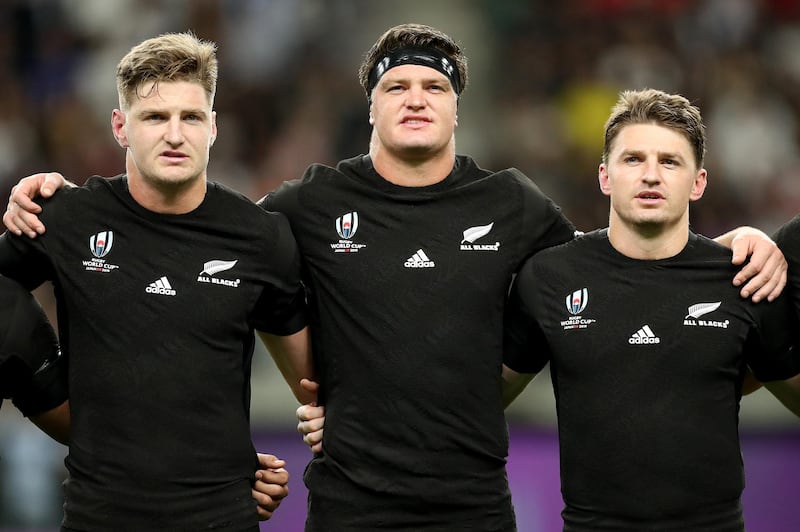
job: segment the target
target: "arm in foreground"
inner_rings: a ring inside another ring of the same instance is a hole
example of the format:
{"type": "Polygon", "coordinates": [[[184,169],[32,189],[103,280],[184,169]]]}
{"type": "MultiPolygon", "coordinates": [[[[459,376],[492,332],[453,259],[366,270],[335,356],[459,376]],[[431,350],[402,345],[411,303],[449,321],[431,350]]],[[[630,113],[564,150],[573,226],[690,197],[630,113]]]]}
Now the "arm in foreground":
{"type": "Polygon", "coordinates": [[[504,364],[502,367],[502,392],[504,408],[506,408],[520,395],[525,388],[535,377],[538,373],[519,373],[511,369],[504,364]]]}
{"type": "Polygon", "coordinates": [[[301,386],[301,379],[313,379],[313,361],[311,351],[310,338],[308,326],[297,332],[286,336],[279,336],[259,331],[259,335],[296,398],[302,404],[315,403],[317,399],[316,394],[301,386]]]}
{"type": "Polygon", "coordinates": [[[764,382],[763,386],[773,394],[786,408],[800,418],[800,374],[791,378],[780,381],[764,382]]]}
{"type": "Polygon", "coordinates": [[[28,419],[49,436],[60,443],[65,445],[69,445],[70,425],[70,414],[69,401],[67,400],[60,405],[50,410],[38,414],[32,415],[28,419]]]}
{"type": "Polygon", "coordinates": [[[740,293],[743,298],[752,297],[753,302],[758,302],[764,299],[772,301],[780,295],[787,283],[787,263],[783,254],[773,240],[763,232],[753,227],[743,226],[732,230],[714,239],[718,243],[731,249],[733,253],[732,264],[741,265],[748,261],[735,276],[733,282],[734,286],[742,286],[740,293]]]}
{"type": "Polygon", "coordinates": [[[12,188],[6,212],[3,216],[3,223],[9,231],[19,236],[24,233],[31,238],[35,238],[39,234],[43,234],[46,229],[37,216],[41,211],[41,207],[32,200],[38,196],[49,199],[60,187],[77,185],[68,181],[59,173],[38,173],[23,178],[12,188]]]}

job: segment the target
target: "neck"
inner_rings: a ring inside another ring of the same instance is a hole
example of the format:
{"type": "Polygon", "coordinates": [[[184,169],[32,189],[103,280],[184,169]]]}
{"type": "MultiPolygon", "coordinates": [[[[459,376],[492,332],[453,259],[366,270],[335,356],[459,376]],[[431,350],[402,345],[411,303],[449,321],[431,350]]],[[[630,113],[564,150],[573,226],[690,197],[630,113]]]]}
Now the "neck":
{"type": "Polygon", "coordinates": [[[411,155],[405,156],[390,152],[386,147],[372,140],[369,153],[374,167],[378,174],[386,180],[396,185],[407,187],[420,187],[429,186],[442,181],[452,172],[455,162],[455,148],[453,140],[442,150],[432,157],[428,153],[417,156],[411,155]]]}
{"type": "Polygon", "coordinates": [[[687,244],[689,235],[688,214],[679,221],[668,226],[663,224],[634,224],[621,220],[612,213],[609,223],[608,236],[611,245],[620,253],[630,258],[641,260],[658,260],[672,257],[680,253],[687,244]]]}
{"type": "Polygon", "coordinates": [[[134,165],[129,160],[126,165],[129,192],[135,201],[147,210],[162,214],[185,214],[194,210],[202,203],[206,193],[206,178],[205,174],[194,179],[180,183],[157,183],[143,178],[134,165]]]}

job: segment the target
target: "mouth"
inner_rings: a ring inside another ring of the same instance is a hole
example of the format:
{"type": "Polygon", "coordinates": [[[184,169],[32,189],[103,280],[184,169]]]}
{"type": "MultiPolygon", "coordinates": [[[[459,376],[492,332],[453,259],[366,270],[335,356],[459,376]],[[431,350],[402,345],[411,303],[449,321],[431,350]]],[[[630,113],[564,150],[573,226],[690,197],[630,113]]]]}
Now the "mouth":
{"type": "Polygon", "coordinates": [[[401,124],[414,126],[417,125],[426,125],[432,121],[425,117],[412,116],[408,116],[410,117],[405,117],[401,120],[401,124]]]}
{"type": "Polygon", "coordinates": [[[655,191],[644,191],[639,193],[636,197],[639,199],[648,201],[659,200],[663,200],[664,196],[660,193],[655,191]]]}
{"type": "Polygon", "coordinates": [[[164,158],[172,162],[181,162],[188,159],[188,155],[182,152],[169,150],[160,153],[160,157],[164,158]]]}

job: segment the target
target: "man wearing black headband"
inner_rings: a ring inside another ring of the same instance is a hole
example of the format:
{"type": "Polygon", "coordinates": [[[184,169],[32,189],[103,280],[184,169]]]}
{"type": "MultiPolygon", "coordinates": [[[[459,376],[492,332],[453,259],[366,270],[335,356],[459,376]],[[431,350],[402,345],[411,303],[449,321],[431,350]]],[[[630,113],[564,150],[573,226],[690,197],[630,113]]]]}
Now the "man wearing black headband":
{"type": "MultiPolygon", "coordinates": [[[[525,258],[539,250],[570,240],[576,229],[524,174],[513,168],[495,173],[481,168],[469,157],[456,154],[454,137],[459,99],[468,82],[466,58],[454,39],[431,27],[406,23],[386,31],[365,56],[358,75],[369,102],[369,120],[373,128],[368,154],[341,161],[335,168],[312,164],[302,179],[286,183],[261,201],[262,207],[286,214],[303,257],[320,397],[327,419],[324,452],[317,453],[304,474],[309,493],[307,531],[357,530],[436,531],[448,530],[515,531],[514,515],[505,470],[508,442],[501,391],[503,309],[510,280],[525,258]]],[[[306,406],[299,410],[302,432],[319,428],[323,407],[306,406]]],[[[761,256],[751,259],[750,266],[770,264],[754,281],[760,288],[776,267],[761,256]]],[[[25,187],[18,188],[4,221],[23,221],[16,206],[25,187]]],[[[769,295],[776,284],[770,283],[757,296],[769,295]]],[[[38,187],[46,179],[41,174],[30,182],[38,187]]]]}
{"type": "MultiPolygon", "coordinates": [[[[508,442],[500,383],[504,304],[510,280],[525,258],[540,250],[570,240],[576,231],[557,206],[517,169],[489,172],[455,150],[458,100],[467,83],[466,57],[453,39],[430,27],[408,24],[389,29],[367,53],[358,75],[369,102],[369,121],[373,126],[369,154],[342,161],[334,168],[312,164],[302,180],[287,183],[263,200],[262,206],[287,214],[305,259],[310,299],[316,315],[312,327],[322,403],[327,417],[323,452],[316,454],[304,476],[310,493],[307,530],[515,530],[515,521],[505,470],[508,442]]],[[[318,428],[323,407],[300,407],[301,431],[318,428]]]]}
{"type": "Polygon", "coordinates": [[[11,399],[14,405],[27,417],[55,440],[66,444],[69,436],[69,408],[67,400],[67,379],[66,362],[60,354],[57,338],[43,311],[31,294],[20,285],[0,275],[0,406],[4,399],[11,399]]]}

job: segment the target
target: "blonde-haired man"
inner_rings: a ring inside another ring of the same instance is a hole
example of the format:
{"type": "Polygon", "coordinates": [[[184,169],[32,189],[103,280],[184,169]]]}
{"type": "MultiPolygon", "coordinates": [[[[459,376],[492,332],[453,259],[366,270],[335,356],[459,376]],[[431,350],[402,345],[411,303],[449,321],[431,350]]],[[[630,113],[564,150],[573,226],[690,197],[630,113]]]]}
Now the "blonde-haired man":
{"type": "MultiPolygon", "coordinates": [[[[314,399],[299,388],[299,378],[311,376],[311,363],[297,248],[285,217],[265,212],[239,193],[206,179],[209,153],[218,132],[213,104],[217,78],[216,46],[189,33],[161,35],[134,46],[118,65],[117,80],[120,107],[112,112],[112,131],[117,142],[125,151],[125,174],[111,178],[90,178],[84,187],[71,187],[42,204],[42,220],[56,228],[34,241],[7,233],[0,240],[0,272],[31,287],[50,279],[56,287],[62,348],[69,359],[71,426],[63,526],[65,530],[258,530],[259,513],[250,493],[258,463],[249,430],[249,376],[256,329],[300,400],[314,399]]],[[[261,480],[286,481],[285,471],[266,471],[261,480]]]]}

